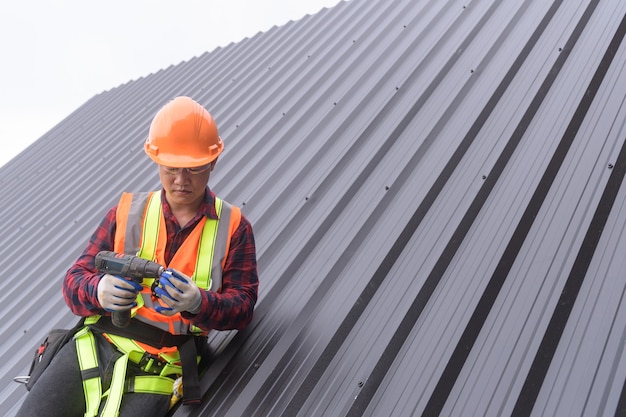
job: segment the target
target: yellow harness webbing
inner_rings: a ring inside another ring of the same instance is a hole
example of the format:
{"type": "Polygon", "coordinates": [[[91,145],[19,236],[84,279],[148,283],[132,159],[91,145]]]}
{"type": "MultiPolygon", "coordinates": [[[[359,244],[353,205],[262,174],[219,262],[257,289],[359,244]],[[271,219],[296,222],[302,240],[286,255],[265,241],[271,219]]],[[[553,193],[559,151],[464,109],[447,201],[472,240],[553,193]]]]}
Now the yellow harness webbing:
{"type": "Polygon", "coordinates": [[[92,417],[97,416],[102,396],[102,388],[100,375],[98,365],[97,350],[94,336],[87,326],[74,336],[82,379],[83,379],[83,388],[85,399],[86,411],[84,417],[92,417]]]}
{"type": "Polygon", "coordinates": [[[117,417],[121,404],[122,398],[124,391],[124,384],[126,377],[126,373],[128,361],[128,355],[123,355],[115,361],[111,383],[109,390],[107,399],[101,415],[101,417],[117,417]]]}

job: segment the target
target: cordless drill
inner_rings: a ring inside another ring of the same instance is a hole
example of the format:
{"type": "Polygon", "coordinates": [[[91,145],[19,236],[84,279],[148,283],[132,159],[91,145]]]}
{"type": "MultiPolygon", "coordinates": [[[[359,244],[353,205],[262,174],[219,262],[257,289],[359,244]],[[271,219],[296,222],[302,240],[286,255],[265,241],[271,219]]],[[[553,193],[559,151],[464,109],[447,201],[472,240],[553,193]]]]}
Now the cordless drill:
{"type": "MultiPolygon", "coordinates": [[[[115,275],[130,279],[138,283],[142,283],[143,278],[159,278],[164,271],[164,267],[157,263],[149,261],[139,257],[130,255],[107,251],[100,251],[95,258],[95,265],[99,272],[115,275]]],[[[130,310],[118,312],[112,312],[112,323],[118,327],[126,327],[130,322],[130,310]]]]}

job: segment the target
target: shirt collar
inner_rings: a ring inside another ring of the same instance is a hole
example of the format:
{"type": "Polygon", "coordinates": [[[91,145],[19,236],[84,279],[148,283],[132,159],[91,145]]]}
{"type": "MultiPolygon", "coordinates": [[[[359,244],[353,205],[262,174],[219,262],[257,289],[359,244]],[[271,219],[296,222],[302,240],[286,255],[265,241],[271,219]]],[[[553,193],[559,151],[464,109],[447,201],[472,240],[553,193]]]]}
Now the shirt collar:
{"type": "MultiPolygon", "coordinates": [[[[204,200],[199,208],[198,212],[194,218],[194,221],[189,223],[195,223],[195,220],[199,217],[205,216],[210,219],[218,219],[217,211],[215,205],[215,194],[211,191],[208,185],[205,189],[204,200]]],[[[163,188],[161,191],[161,199],[163,211],[165,217],[172,217],[171,208],[165,197],[165,191],[163,188]]]]}

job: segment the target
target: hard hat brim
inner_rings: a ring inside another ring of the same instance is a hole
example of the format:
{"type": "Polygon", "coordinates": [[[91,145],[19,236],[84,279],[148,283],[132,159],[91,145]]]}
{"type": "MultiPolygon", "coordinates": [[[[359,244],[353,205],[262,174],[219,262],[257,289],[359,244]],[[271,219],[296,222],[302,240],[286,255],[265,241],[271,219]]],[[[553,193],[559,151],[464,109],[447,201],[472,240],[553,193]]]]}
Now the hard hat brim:
{"type": "Polygon", "coordinates": [[[201,158],[190,155],[176,154],[160,151],[158,147],[146,141],[144,145],[144,149],[147,155],[157,164],[169,167],[178,168],[191,168],[206,165],[216,159],[222,152],[224,148],[223,142],[220,137],[219,143],[210,147],[205,157],[201,157],[201,158]]]}

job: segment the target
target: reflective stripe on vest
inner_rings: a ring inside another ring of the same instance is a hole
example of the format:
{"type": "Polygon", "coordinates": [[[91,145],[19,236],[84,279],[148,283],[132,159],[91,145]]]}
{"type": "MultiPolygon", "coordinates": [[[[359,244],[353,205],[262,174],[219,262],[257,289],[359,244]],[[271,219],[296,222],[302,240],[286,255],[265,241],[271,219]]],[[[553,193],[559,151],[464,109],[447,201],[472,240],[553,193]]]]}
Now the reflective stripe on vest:
{"type": "MultiPolygon", "coordinates": [[[[133,205],[131,202],[131,209],[127,221],[127,229],[135,230],[140,224],[142,232],[140,236],[141,240],[136,242],[133,240],[127,243],[132,244],[134,250],[136,245],[140,245],[136,252],[139,257],[146,259],[157,259],[157,246],[159,233],[162,232],[159,227],[164,227],[164,222],[160,221],[163,215],[160,198],[161,192],[149,194],[147,201],[147,206],[144,215],[143,210],[133,212],[133,205]],[[141,218],[144,221],[140,222],[141,218]]],[[[144,201],[141,205],[146,205],[144,201]]]]}

